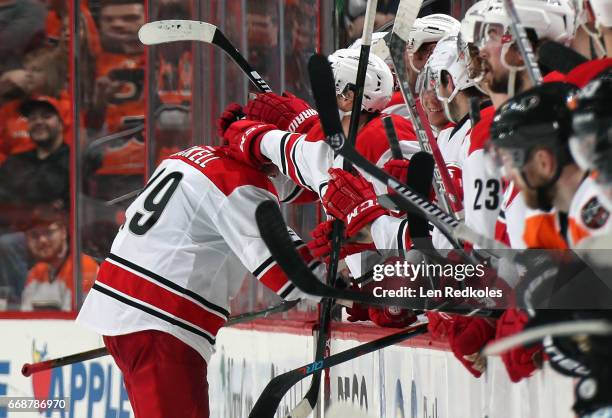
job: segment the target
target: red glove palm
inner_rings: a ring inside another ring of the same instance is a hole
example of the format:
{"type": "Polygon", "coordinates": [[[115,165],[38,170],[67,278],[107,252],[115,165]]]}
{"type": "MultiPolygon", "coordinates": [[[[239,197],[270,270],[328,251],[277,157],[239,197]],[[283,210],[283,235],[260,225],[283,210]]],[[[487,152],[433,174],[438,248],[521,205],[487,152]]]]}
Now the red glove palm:
{"type": "MultiPolygon", "coordinates": [[[[541,343],[530,347],[516,347],[502,354],[501,356],[507,371],[512,382],[518,382],[522,379],[531,376],[537,369],[541,361],[542,347],[541,343]]],[[[498,322],[495,338],[498,339],[515,334],[523,330],[528,320],[527,314],[516,309],[512,308],[505,311],[498,322]]]]}
{"type": "Polygon", "coordinates": [[[365,226],[379,217],[387,213],[385,209],[378,204],[376,195],[374,191],[373,186],[362,177],[353,175],[343,170],[331,168],[329,171],[331,179],[328,184],[328,187],[322,202],[327,212],[344,222],[347,226],[346,231],[347,236],[351,237],[358,233],[365,226]]]}
{"type": "Polygon", "coordinates": [[[231,157],[237,160],[245,163],[257,169],[261,169],[263,165],[270,161],[261,153],[260,146],[261,138],[266,133],[277,128],[276,126],[248,120],[240,120],[233,123],[227,127],[223,135],[229,144],[229,148],[228,152],[231,157]]]}
{"type": "Polygon", "coordinates": [[[306,102],[290,93],[284,92],[282,96],[272,93],[264,93],[259,95],[248,103],[245,109],[248,119],[255,120],[276,125],[279,129],[292,132],[303,133],[308,132],[313,125],[319,121],[318,113],[313,109],[306,102]]]}
{"type": "Polygon", "coordinates": [[[237,103],[231,103],[226,107],[221,115],[217,121],[217,131],[219,136],[223,138],[226,131],[231,124],[245,116],[241,105],[237,103]]]}

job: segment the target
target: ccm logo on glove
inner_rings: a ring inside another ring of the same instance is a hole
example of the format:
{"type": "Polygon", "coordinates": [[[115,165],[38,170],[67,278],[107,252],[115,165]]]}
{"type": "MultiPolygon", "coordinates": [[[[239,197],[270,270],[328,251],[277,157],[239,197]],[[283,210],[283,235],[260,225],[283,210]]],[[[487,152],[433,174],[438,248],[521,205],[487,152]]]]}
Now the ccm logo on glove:
{"type": "Polygon", "coordinates": [[[351,223],[354,218],[367,209],[375,206],[377,202],[373,199],[369,200],[365,201],[359,205],[351,212],[347,215],[347,223],[351,223]]]}

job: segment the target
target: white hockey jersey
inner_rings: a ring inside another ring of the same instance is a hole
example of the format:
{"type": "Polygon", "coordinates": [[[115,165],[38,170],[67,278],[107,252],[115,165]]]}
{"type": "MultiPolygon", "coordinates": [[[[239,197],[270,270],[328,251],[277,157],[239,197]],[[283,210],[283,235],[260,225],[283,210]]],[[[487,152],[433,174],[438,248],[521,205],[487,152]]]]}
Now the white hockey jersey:
{"type": "MultiPolygon", "coordinates": [[[[120,229],[113,243],[110,254],[101,268],[76,321],[104,335],[120,335],[145,330],[157,330],[169,333],[194,348],[208,361],[212,353],[216,334],[229,317],[228,300],[239,288],[247,272],[251,272],[258,280],[284,298],[293,299],[304,296],[292,285],[271,256],[260,235],[254,216],[257,205],[265,200],[277,200],[277,189],[269,178],[262,173],[227,157],[222,148],[196,146],[173,155],[160,164],[143,191],[127,210],[125,223],[120,229]]],[[[311,268],[320,274],[320,263],[313,261],[304,243],[290,230],[297,248],[311,268]]]]}
{"type": "MultiPolygon", "coordinates": [[[[465,118],[456,125],[445,129],[441,131],[437,138],[437,143],[448,171],[457,191],[459,200],[463,202],[463,189],[462,178],[463,168],[469,146],[469,135],[471,131],[471,121],[467,115],[465,118]]],[[[436,228],[432,232],[432,243],[435,249],[452,249],[453,247],[446,237],[436,228]]]]}
{"type": "Polygon", "coordinates": [[[489,130],[495,110],[491,105],[480,112],[481,119],[472,129],[466,142],[466,153],[462,171],[462,184],[463,188],[465,224],[474,231],[488,238],[495,238],[495,227],[500,211],[503,194],[501,178],[488,172],[485,159],[485,145],[489,139],[489,130]]]}

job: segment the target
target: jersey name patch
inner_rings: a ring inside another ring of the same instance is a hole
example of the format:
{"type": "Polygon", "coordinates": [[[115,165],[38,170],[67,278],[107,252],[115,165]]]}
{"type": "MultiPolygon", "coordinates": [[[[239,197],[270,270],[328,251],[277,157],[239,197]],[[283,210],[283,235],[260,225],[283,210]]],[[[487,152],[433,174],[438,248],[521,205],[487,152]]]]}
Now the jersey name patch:
{"type": "Polygon", "coordinates": [[[598,229],[605,225],[608,220],[610,214],[600,203],[596,197],[592,197],[583,207],[581,210],[581,218],[583,223],[588,227],[592,229],[598,229]]]}

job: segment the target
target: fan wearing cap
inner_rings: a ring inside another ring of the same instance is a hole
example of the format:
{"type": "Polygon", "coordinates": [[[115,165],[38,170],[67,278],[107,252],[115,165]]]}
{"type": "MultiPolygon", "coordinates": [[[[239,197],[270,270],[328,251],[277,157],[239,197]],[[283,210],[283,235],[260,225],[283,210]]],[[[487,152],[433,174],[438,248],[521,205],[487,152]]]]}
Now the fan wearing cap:
{"type": "Polygon", "coordinates": [[[577,89],[572,85],[558,82],[544,84],[516,96],[505,104],[497,111],[491,127],[492,151],[508,177],[521,189],[527,207],[548,211],[554,210],[557,216],[556,230],[567,242],[570,248],[574,248],[582,239],[592,236],[611,233],[608,210],[600,203],[595,182],[588,176],[588,172],[579,167],[570,153],[569,139],[572,131],[572,115],[566,104],[568,98],[576,93],[577,89]]]}
{"type": "Polygon", "coordinates": [[[23,103],[20,109],[21,113],[27,118],[28,132],[35,146],[34,150],[11,155],[0,168],[0,200],[20,204],[27,204],[48,203],[57,200],[62,200],[67,208],[69,196],[69,147],[64,142],[63,130],[64,124],[58,110],[58,101],[53,98],[43,96],[23,103]]]}
{"type": "MultiPolygon", "coordinates": [[[[21,308],[26,311],[45,309],[69,311],[73,305],[74,290],[73,273],[73,262],[69,252],[67,214],[56,205],[42,205],[36,207],[31,213],[31,219],[25,227],[26,245],[35,263],[28,273],[25,285],[21,298],[21,308]]],[[[83,255],[81,261],[83,284],[83,292],[87,293],[93,284],[97,271],[97,264],[91,257],[83,255]]]]}

